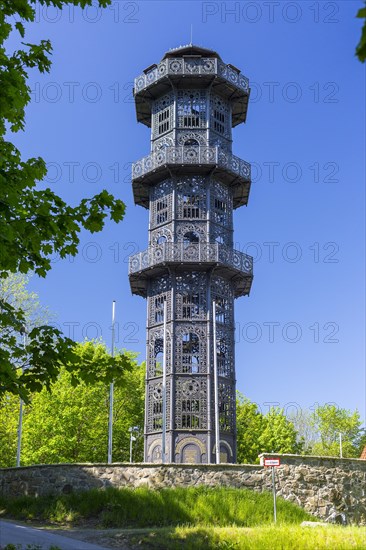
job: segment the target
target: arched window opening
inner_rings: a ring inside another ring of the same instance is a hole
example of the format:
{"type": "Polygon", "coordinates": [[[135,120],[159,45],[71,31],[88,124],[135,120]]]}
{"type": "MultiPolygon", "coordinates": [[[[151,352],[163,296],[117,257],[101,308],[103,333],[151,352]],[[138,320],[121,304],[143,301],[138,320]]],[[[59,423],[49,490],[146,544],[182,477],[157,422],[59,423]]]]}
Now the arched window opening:
{"type": "Polygon", "coordinates": [[[162,388],[160,384],[154,388],[153,393],[153,405],[152,409],[153,417],[153,430],[162,430],[162,388]]]}
{"type": "Polygon", "coordinates": [[[185,233],[183,238],[184,246],[187,247],[191,244],[194,244],[199,243],[199,235],[195,232],[192,231],[190,232],[185,233]]]}
{"type": "Polygon", "coordinates": [[[154,366],[155,376],[161,376],[163,373],[163,339],[160,339],[160,338],[155,340],[154,357],[154,362],[155,362],[154,366]]]}
{"type": "Polygon", "coordinates": [[[159,297],[155,297],[155,322],[158,323],[162,323],[164,320],[164,297],[162,296],[157,296],[159,297]]]}
{"type": "Polygon", "coordinates": [[[199,146],[199,142],[195,139],[194,139],[190,138],[192,139],[188,139],[184,142],[184,146],[199,146]]]}
{"type": "Polygon", "coordinates": [[[166,241],[167,243],[167,237],[164,235],[162,235],[157,238],[157,245],[161,245],[165,243],[166,241]]]}
{"type": "Polygon", "coordinates": [[[194,333],[189,332],[182,335],[182,373],[199,373],[199,363],[200,359],[199,352],[199,337],[194,333]]]}

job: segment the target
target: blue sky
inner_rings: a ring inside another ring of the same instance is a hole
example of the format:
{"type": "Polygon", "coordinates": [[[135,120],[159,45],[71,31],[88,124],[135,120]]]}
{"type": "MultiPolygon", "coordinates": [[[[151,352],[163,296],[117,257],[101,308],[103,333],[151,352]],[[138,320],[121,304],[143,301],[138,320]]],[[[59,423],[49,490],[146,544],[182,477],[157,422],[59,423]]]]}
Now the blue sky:
{"type": "Polygon", "coordinates": [[[78,340],[100,336],[110,345],[111,300],[117,300],[118,345],[139,352],[142,361],[145,357],[145,300],[131,295],[127,274],[127,255],[147,248],[148,211],[134,205],[130,181],[130,163],[149,153],[149,129],[136,122],[131,83],[147,66],[159,61],[166,50],[189,42],[192,23],[194,43],[217,50],[225,62],[235,65],[250,79],[252,90],[247,122],[233,131],[233,153],[252,163],[254,180],[248,207],[237,209],[234,219],[236,247],[255,256],[255,277],[250,297],[236,300],[236,356],[237,388],[266,411],[270,404],[277,404],[289,411],[329,402],[365,413],[364,321],[364,235],[365,67],[353,56],[362,23],[354,17],[362,2],[167,2],[126,2],[114,0],[111,9],[100,11],[90,7],[83,15],[80,9],[40,9],[26,37],[28,42],[50,37],[54,48],[52,72],[46,76],[32,75],[32,104],[28,107],[26,132],[15,137],[24,157],[41,156],[50,164],[47,184],[72,204],[105,188],[127,203],[127,215],[121,224],[108,223],[102,234],[82,234],[80,253],[75,259],[53,259],[53,268],[45,280],[33,279],[31,286],[38,292],[43,303],[56,313],[59,327],[78,340]]]}

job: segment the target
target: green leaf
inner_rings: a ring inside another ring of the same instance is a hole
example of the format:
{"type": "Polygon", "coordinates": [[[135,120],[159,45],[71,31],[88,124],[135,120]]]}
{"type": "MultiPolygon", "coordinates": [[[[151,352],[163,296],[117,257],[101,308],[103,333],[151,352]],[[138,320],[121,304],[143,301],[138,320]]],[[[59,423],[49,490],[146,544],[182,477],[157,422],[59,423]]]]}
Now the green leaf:
{"type": "Polygon", "coordinates": [[[15,25],[16,28],[19,32],[22,38],[24,38],[25,34],[25,30],[24,25],[20,22],[16,22],[15,25]]]}

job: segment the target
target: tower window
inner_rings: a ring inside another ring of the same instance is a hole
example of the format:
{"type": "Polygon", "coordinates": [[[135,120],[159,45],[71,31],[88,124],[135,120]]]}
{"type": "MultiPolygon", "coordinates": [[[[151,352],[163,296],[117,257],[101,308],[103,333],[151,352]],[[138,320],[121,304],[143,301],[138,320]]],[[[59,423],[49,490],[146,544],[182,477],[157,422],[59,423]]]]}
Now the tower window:
{"type": "Polygon", "coordinates": [[[229,312],[228,301],[226,298],[220,297],[216,297],[216,322],[221,323],[225,323],[229,322],[228,314],[229,312]]]}
{"type": "Polygon", "coordinates": [[[169,107],[158,114],[158,134],[160,135],[166,132],[170,129],[170,111],[169,107]]]}
{"type": "Polygon", "coordinates": [[[164,297],[160,296],[155,298],[155,322],[158,323],[162,323],[164,320],[164,297]]]}
{"type": "Polygon", "coordinates": [[[182,297],[182,315],[183,319],[193,319],[199,317],[199,311],[200,301],[198,293],[184,293],[182,297]]]}
{"type": "Polygon", "coordinates": [[[167,132],[172,130],[173,118],[173,111],[174,97],[172,93],[170,93],[153,102],[152,106],[153,116],[152,124],[153,126],[153,137],[155,138],[159,137],[167,132]]]}
{"type": "Polygon", "coordinates": [[[206,125],[206,96],[204,91],[187,91],[178,91],[178,123],[179,127],[190,128],[204,128],[206,125]]]}
{"type": "Polygon", "coordinates": [[[212,95],[210,99],[210,113],[211,123],[210,121],[211,129],[226,138],[230,137],[229,123],[230,121],[230,109],[228,103],[219,96],[212,95]]]}
{"type": "Polygon", "coordinates": [[[168,202],[166,197],[163,197],[157,201],[156,208],[157,215],[156,216],[156,222],[157,224],[161,224],[166,222],[168,218],[168,202]]]}
{"type": "Polygon", "coordinates": [[[230,362],[229,349],[225,337],[217,342],[217,362],[218,372],[219,376],[225,377],[229,377],[231,374],[231,366],[230,362]]]}
{"type": "Polygon", "coordinates": [[[195,219],[200,217],[200,197],[197,195],[183,195],[183,218],[195,219]]]}
{"type": "Polygon", "coordinates": [[[213,217],[215,222],[217,223],[226,224],[228,220],[228,207],[226,202],[221,199],[217,198],[214,199],[214,204],[213,217]]]}
{"type": "Polygon", "coordinates": [[[162,388],[160,384],[154,387],[152,398],[152,430],[162,430],[162,414],[163,410],[162,405],[162,388]]]}
{"type": "Polygon", "coordinates": [[[226,212],[227,210],[227,206],[225,202],[219,199],[215,198],[215,204],[214,202],[215,208],[219,211],[226,212]]]}
{"type": "Polygon", "coordinates": [[[219,419],[220,429],[225,431],[229,431],[232,429],[233,421],[233,415],[234,411],[233,406],[233,401],[229,386],[220,384],[219,391],[219,419]]]}
{"type": "Polygon", "coordinates": [[[196,429],[200,427],[200,415],[199,417],[200,409],[200,403],[198,399],[183,399],[182,402],[182,428],[196,428],[196,429]]]}
{"type": "Polygon", "coordinates": [[[163,339],[159,338],[155,340],[154,351],[154,375],[157,376],[161,376],[163,372],[163,339]]]}
{"type": "Polygon", "coordinates": [[[215,109],[214,112],[214,118],[213,122],[214,124],[214,128],[218,133],[225,134],[225,115],[221,112],[215,109]]]}
{"type": "Polygon", "coordinates": [[[185,333],[182,337],[182,372],[187,373],[199,373],[199,338],[196,334],[192,333],[185,333]]]}

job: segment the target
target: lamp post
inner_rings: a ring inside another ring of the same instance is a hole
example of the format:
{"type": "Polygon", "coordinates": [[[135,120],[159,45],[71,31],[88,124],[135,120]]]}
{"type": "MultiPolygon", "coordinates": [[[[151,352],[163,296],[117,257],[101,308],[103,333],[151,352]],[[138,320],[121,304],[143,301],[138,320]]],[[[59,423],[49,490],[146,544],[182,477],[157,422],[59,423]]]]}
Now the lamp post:
{"type": "Polygon", "coordinates": [[[216,454],[216,463],[220,465],[220,435],[219,412],[219,399],[218,376],[217,353],[217,344],[216,321],[216,302],[214,299],[213,304],[213,332],[214,368],[214,398],[215,420],[215,432],[216,454]]]}
{"type": "Polygon", "coordinates": [[[343,458],[343,454],[342,441],[342,433],[339,433],[339,440],[340,454],[340,458],[343,458]]]}
{"type": "Polygon", "coordinates": [[[128,430],[130,434],[130,463],[132,463],[132,457],[133,445],[133,441],[136,441],[136,437],[132,434],[135,433],[139,432],[139,428],[135,426],[136,427],[130,427],[128,430]]]}
{"type": "MultiPolygon", "coordinates": [[[[114,385],[113,381],[110,385],[109,400],[109,413],[108,436],[108,464],[112,464],[112,457],[113,435],[113,416],[114,394],[114,385]]],[[[111,355],[113,359],[114,357],[115,333],[115,306],[116,302],[113,299],[112,306],[112,342],[111,355]]]]}
{"type": "MultiPolygon", "coordinates": [[[[21,449],[22,432],[23,416],[23,401],[21,397],[20,399],[19,418],[18,426],[17,441],[17,450],[16,463],[16,467],[20,467],[21,449]]],[[[27,330],[25,326],[23,326],[20,332],[23,334],[23,343],[24,351],[26,350],[27,340],[27,330]]],[[[22,369],[24,372],[24,367],[22,369]]]]}

